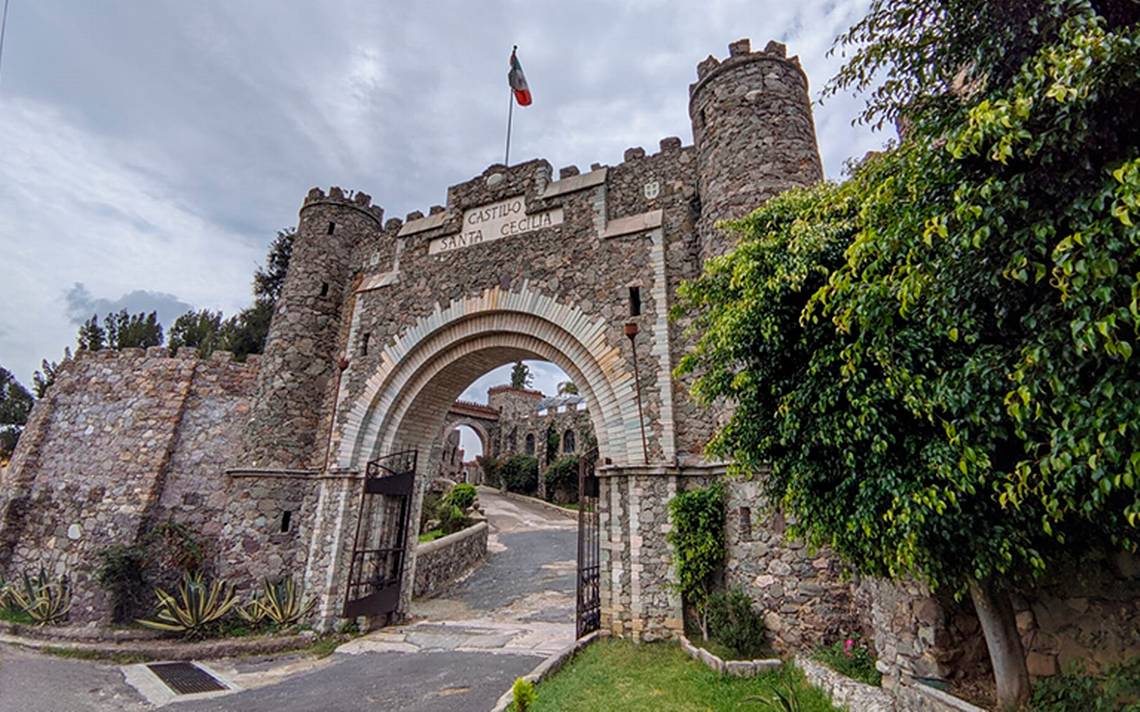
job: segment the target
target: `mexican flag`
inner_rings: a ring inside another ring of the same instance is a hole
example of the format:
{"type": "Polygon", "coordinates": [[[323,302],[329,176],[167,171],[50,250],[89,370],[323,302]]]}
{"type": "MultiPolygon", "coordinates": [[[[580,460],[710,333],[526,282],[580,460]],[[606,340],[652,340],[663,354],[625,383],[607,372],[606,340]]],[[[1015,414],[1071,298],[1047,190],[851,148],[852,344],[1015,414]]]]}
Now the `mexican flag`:
{"type": "Polygon", "coordinates": [[[514,93],[514,97],[520,106],[529,106],[532,102],[532,97],[522,68],[516,55],[517,45],[512,51],[510,59],[510,70],[508,76],[509,83],[514,93]]]}

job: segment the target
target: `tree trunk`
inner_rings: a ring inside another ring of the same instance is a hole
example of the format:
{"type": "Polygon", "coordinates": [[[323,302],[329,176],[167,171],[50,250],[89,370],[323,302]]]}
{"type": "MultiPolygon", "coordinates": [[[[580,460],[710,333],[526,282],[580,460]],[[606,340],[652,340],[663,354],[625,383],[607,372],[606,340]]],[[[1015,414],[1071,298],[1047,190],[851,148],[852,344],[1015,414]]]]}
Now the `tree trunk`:
{"type": "Polygon", "coordinates": [[[995,589],[991,582],[970,581],[969,589],[974,606],[983,631],[994,674],[998,707],[1003,710],[1015,710],[1029,701],[1030,685],[1024,651],[1017,628],[1015,616],[1009,597],[1006,593],[995,589]]]}

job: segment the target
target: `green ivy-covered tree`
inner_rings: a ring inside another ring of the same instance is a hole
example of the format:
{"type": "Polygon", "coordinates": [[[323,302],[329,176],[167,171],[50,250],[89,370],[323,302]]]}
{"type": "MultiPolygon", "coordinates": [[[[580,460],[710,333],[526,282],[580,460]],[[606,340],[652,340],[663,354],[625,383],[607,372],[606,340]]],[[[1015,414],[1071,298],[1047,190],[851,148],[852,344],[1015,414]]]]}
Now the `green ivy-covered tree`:
{"type": "Polygon", "coordinates": [[[913,578],[971,596],[982,623],[1002,707],[1025,702],[1030,684],[1008,594],[1091,548],[1136,551],[1140,536],[1140,385],[1133,353],[1140,339],[1140,127],[1140,28],[1123,3],[1054,2],[1006,3],[879,0],[845,39],[857,50],[835,86],[865,88],[878,70],[888,75],[870,102],[865,119],[901,118],[908,131],[900,145],[864,163],[845,184],[786,193],[736,225],[743,238],[737,250],[706,265],[706,275],[683,289],[680,310],[692,313],[697,344],[679,370],[695,376],[694,394],[705,403],[727,398],[737,409],[709,447],[749,475],[771,465],[763,479],[769,498],[795,514],[796,534],[831,548],[864,573],[913,578]]]}
{"type": "Polygon", "coordinates": [[[11,372],[0,366],[0,463],[6,463],[12,455],[34,403],[32,395],[16,378],[11,372]]]}

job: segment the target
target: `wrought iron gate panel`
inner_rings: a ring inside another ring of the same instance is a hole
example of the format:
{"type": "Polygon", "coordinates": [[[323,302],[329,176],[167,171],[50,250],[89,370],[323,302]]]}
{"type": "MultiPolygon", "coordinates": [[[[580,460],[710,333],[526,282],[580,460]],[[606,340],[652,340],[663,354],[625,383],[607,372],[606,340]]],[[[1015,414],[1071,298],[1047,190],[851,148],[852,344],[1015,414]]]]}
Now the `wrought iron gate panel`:
{"type": "Polygon", "coordinates": [[[579,638],[600,628],[600,539],[598,505],[599,501],[599,483],[594,470],[599,452],[595,450],[584,455],[579,461],[579,494],[578,529],[576,634],[579,638]]]}
{"type": "Polygon", "coordinates": [[[344,617],[389,615],[398,608],[407,552],[407,527],[414,487],[417,453],[413,450],[393,454],[368,463],[362,489],[343,612],[344,617]]]}

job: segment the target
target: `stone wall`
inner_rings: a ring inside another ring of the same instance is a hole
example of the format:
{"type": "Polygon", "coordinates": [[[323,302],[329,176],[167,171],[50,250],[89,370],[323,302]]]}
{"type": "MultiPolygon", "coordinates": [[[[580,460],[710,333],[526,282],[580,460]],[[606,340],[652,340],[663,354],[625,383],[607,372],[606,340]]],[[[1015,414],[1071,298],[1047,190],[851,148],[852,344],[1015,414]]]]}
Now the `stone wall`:
{"type": "Polygon", "coordinates": [[[221,532],[221,516],[225,503],[223,467],[237,440],[235,429],[245,412],[257,372],[256,362],[232,363],[229,353],[217,353],[209,360],[198,360],[190,349],[173,358],[162,348],[81,352],[64,364],[46,397],[38,402],[0,489],[0,572],[9,575],[43,566],[57,574],[67,573],[73,581],[72,622],[108,621],[108,600],[93,578],[99,552],[111,544],[131,544],[156,523],[172,519],[199,533],[212,551],[221,532]]]}
{"type": "Polygon", "coordinates": [[[486,522],[478,522],[472,526],[434,541],[420,544],[416,547],[414,584],[412,594],[416,598],[435,596],[444,591],[480,563],[486,556],[489,528],[486,522]]]}
{"type": "Polygon", "coordinates": [[[729,480],[726,489],[726,527],[727,559],[725,569],[725,583],[728,588],[739,588],[750,595],[763,615],[772,643],[782,652],[810,649],[832,642],[860,629],[860,621],[855,612],[853,586],[842,565],[826,552],[811,552],[800,542],[788,540],[785,536],[785,522],[782,514],[767,512],[756,482],[729,480]]]}

